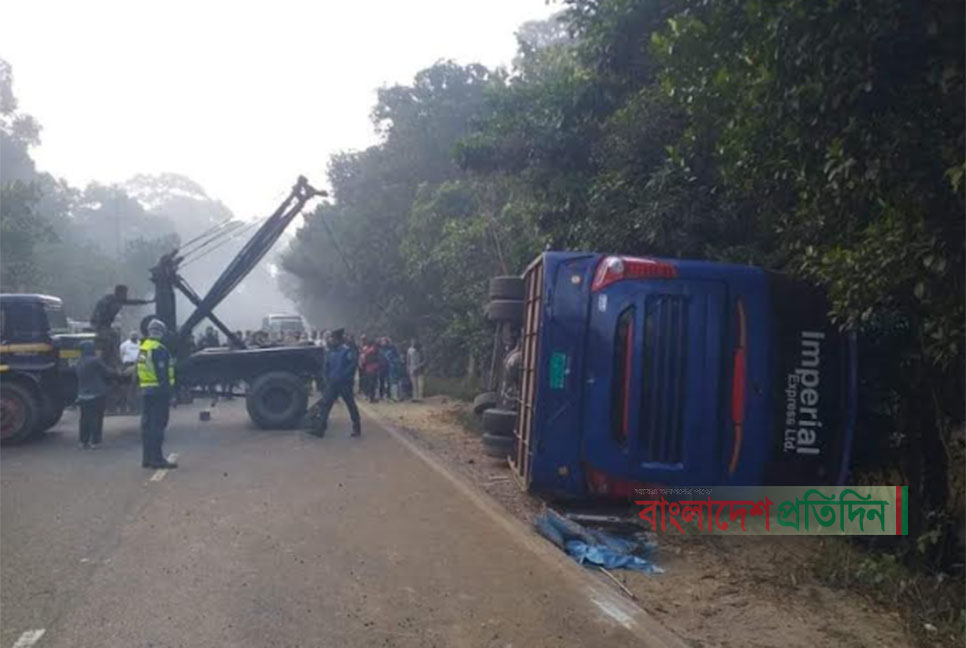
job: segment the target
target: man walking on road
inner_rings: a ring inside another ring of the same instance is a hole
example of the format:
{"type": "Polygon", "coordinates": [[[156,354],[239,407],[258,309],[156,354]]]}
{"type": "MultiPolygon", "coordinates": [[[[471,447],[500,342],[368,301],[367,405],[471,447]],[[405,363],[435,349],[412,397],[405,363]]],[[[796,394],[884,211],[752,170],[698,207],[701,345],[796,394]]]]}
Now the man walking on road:
{"type": "Polygon", "coordinates": [[[325,433],[331,408],[337,399],[341,397],[347,407],[352,424],[352,437],[361,436],[361,419],[353,396],[353,379],[357,364],[356,352],[344,341],[344,329],[336,329],[331,335],[329,348],[325,356],[323,371],[325,378],[325,388],[320,399],[312,409],[318,409],[313,421],[314,435],[321,437],[325,433]]]}
{"type": "Polygon", "coordinates": [[[142,468],[166,469],[177,468],[177,464],[166,459],[162,450],[165,429],[168,423],[170,398],[174,383],[173,368],[169,352],[161,341],[166,333],[166,327],[160,320],[154,319],[147,326],[148,337],[141,344],[137,367],[138,381],[141,392],[142,405],[141,426],[143,451],[142,468]]]}

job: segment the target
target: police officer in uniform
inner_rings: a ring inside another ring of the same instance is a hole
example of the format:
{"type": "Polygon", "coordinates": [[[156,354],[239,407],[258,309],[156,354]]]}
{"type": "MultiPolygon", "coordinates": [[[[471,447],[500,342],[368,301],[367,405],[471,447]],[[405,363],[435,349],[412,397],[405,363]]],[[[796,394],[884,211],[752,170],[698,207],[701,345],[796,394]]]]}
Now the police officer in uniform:
{"type": "Polygon", "coordinates": [[[164,432],[168,422],[170,401],[174,385],[174,371],[173,360],[162,341],[166,333],[166,327],[160,320],[154,319],[147,326],[148,336],[140,345],[137,367],[138,382],[141,394],[141,426],[143,450],[142,467],[156,469],[166,469],[177,468],[177,464],[166,459],[162,449],[164,438],[164,432]]]}
{"type": "Polygon", "coordinates": [[[314,435],[322,437],[327,427],[328,417],[334,402],[341,397],[346,404],[352,424],[352,437],[361,437],[361,424],[359,412],[354,400],[353,383],[358,357],[356,351],[344,341],[344,329],[338,329],[332,332],[328,349],[326,353],[323,370],[325,385],[320,401],[312,408],[318,412],[313,421],[314,435]]]}

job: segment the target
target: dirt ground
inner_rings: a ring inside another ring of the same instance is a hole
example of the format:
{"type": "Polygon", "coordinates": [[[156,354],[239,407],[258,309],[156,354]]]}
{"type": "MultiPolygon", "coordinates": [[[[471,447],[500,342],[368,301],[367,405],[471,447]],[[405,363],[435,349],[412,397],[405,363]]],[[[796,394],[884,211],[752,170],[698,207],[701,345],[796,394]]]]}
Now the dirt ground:
{"type": "MultiPolygon", "coordinates": [[[[809,575],[808,563],[821,546],[818,538],[774,537],[687,537],[668,534],[658,538],[658,548],[653,558],[666,572],[655,576],[621,569],[613,573],[633,594],[640,605],[693,647],[831,646],[888,648],[915,645],[897,612],[880,607],[864,597],[825,586],[809,575]]],[[[437,395],[421,403],[378,403],[369,407],[482,489],[518,517],[528,522],[544,505],[544,501],[521,491],[506,464],[483,455],[465,403],[437,395]]]]}

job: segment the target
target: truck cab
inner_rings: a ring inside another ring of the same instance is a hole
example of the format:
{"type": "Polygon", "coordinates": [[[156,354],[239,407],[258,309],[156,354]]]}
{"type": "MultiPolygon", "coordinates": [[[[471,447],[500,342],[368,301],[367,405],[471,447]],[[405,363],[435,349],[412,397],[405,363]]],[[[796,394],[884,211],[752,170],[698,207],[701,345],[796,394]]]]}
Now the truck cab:
{"type": "Polygon", "coordinates": [[[39,294],[0,294],[0,442],[11,443],[22,441],[48,429],[59,421],[65,407],[76,400],[77,383],[74,367],[80,355],[80,342],[95,338],[94,333],[72,333],[60,298],[39,294]]]}

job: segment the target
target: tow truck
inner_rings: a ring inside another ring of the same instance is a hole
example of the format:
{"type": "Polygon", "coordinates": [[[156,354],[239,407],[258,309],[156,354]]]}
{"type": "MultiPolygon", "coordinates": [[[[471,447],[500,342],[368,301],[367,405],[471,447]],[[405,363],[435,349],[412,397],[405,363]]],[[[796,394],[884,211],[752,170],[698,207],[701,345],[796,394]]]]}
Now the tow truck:
{"type": "Polygon", "coordinates": [[[328,194],[311,186],[304,176],[300,176],[287,197],[246,243],[215,281],[204,297],[198,295],[179,272],[184,256],[179,248],[163,255],[151,272],[151,280],[155,286],[155,314],[144,318],[140,324],[144,333],[151,318],[156,317],[165,323],[170,333],[165,343],[176,359],[176,378],[179,390],[198,391],[207,386],[215,385],[215,395],[245,396],[247,410],[254,423],[263,429],[287,429],[297,426],[307,411],[308,383],[320,373],[324,351],[320,347],[306,346],[251,348],[212,312],[250,273],[309,201],[328,194]],[[228,347],[192,352],[192,331],[205,319],[209,320],[228,339],[228,347]],[[178,327],[176,312],[176,290],[195,306],[195,310],[178,327]],[[243,383],[249,388],[243,393],[236,393],[232,386],[243,383]]]}

